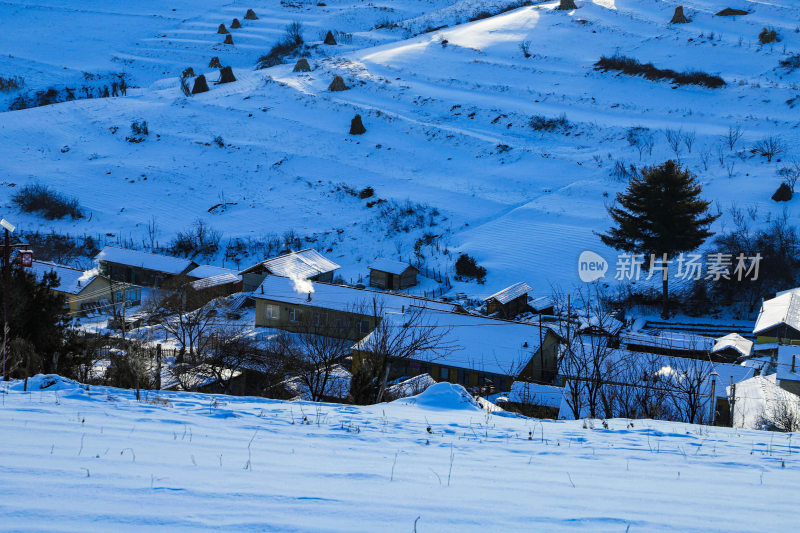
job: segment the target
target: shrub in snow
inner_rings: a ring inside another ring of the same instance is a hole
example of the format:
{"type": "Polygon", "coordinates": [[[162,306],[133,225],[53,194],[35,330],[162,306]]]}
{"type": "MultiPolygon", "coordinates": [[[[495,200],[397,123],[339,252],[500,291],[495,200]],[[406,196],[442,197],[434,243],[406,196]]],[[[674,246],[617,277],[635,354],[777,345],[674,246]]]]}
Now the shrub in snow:
{"type": "Polygon", "coordinates": [[[777,31],[773,28],[766,28],[765,26],[759,34],[759,42],[762,44],[767,44],[779,41],[780,40],[777,31]]]}
{"type": "Polygon", "coordinates": [[[716,13],[716,16],[735,16],[746,15],[750,12],[739,9],[730,8],[726,8],[716,13]]]}
{"type": "Polygon", "coordinates": [[[55,191],[42,184],[32,184],[25,186],[12,196],[12,202],[24,212],[29,213],[37,213],[49,220],[61,219],[68,216],[75,220],[83,217],[78,200],[55,191]]]}
{"type": "Polygon", "coordinates": [[[374,194],[374,189],[370,186],[368,186],[360,191],[358,195],[359,199],[366,199],[372,197],[374,194]]]}
{"type": "Polygon", "coordinates": [[[18,89],[24,86],[24,79],[18,76],[4,77],[0,76],[0,92],[10,92],[18,89]]]}
{"type": "Polygon", "coordinates": [[[216,57],[212,57],[209,63],[209,68],[222,68],[222,66],[219,57],[215,56],[216,57]]]}
{"type": "Polygon", "coordinates": [[[751,151],[753,153],[766,157],[768,162],[771,162],[774,157],[783,153],[786,147],[784,143],[780,137],[771,135],[757,142],[751,151]]]}
{"type": "Polygon", "coordinates": [[[570,130],[572,127],[571,123],[567,120],[566,114],[562,114],[556,118],[548,118],[542,115],[534,115],[529,121],[530,127],[536,131],[546,131],[550,132],[557,131],[562,131],[562,132],[570,130]]]}
{"type": "Polygon", "coordinates": [[[475,278],[479,283],[483,281],[487,273],[485,268],[478,265],[475,259],[467,254],[461,254],[455,264],[456,274],[456,279],[469,278],[475,278]]]}
{"type": "Polygon", "coordinates": [[[182,73],[181,77],[185,78],[194,77],[195,75],[194,71],[192,67],[187,67],[182,73]]]}
{"type": "Polygon", "coordinates": [[[800,54],[793,54],[784,59],[779,61],[779,65],[784,68],[785,68],[791,72],[795,70],[800,69],[800,54]]]}
{"type": "Polygon", "coordinates": [[[633,58],[617,55],[610,57],[602,56],[600,60],[595,63],[595,70],[601,70],[605,71],[614,70],[630,75],[640,75],[650,80],[656,81],[668,79],[679,85],[693,84],[713,88],[723,87],[726,83],[721,77],[697,71],[687,72],[678,72],[671,69],[663,69],[657,68],[651,63],[644,64],[633,58]]]}
{"type": "Polygon", "coordinates": [[[302,25],[298,22],[293,22],[286,27],[285,34],[283,38],[271,48],[267,54],[260,57],[257,63],[257,68],[262,69],[271,67],[282,63],[283,58],[296,51],[304,42],[302,35],[302,25]]]}

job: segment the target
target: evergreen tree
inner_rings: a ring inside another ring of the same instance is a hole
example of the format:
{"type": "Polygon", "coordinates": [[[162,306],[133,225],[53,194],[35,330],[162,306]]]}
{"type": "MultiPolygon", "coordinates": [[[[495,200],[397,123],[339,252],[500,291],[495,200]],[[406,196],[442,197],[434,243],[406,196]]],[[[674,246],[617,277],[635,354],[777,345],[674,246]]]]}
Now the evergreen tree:
{"type": "MultiPolygon", "coordinates": [[[[654,255],[657,260],[670,259],[680,253],[694,250],[713,234],[708,228],[720,216],[707,213],[710,202],[700,199],[702,188],[693,175],[671,159],[661,165],[645,168],[641,175],[632,178],[626,191],[617,194],[615,204],[607,209],[615,224],[607,233],[598,235],[605,244],[618,250],[644,255],[645,261],[643,267],[648,270],[650,257],[654,255]]],[[[662,317],[668,317],[668,277],[665,268],[662,279],[663,310],[662,317]]]]}

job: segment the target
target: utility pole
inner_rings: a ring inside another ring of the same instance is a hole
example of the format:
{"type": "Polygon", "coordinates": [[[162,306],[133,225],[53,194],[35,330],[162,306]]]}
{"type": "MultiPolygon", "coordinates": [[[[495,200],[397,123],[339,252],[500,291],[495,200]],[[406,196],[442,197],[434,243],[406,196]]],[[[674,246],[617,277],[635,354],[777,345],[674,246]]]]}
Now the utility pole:
{"type": "Polygon", "coordinates": [[[15,226],[4,219],[1,219],[0,224],[4,229],[3,270],[3,338],[2,373],[3,381],[7,381],[7,351],[9,327],[8,325],[9,303],[10,279],[10,232],[15,231],[15,226]]]}

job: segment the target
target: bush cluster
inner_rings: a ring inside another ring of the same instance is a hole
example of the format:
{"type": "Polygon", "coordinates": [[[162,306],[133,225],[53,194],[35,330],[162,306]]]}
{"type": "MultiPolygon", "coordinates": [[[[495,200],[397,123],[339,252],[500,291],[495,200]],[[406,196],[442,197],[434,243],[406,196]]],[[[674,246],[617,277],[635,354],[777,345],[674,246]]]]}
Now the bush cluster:
{"type": "Polygon", "coordinates": [[[605,71],[614,70],[630,75],[640,75],[647,79],[655,81],[664,80],[670,80],[678,85],[698,85],[713,88],[723,87],[727,84],[721,77],[698,71],[686,72],[678,72],[671,69],[659,69],[651,63],[644,64],[633,58],[616,55],[611,57],[602,56],[600,60],[595,63],[595,69],[605,71]]]}
{"type": "Polygon", "coordinates": [[[33,184],[25,186],[12,196],[12,202],[24,212],[29,213],[36,213],[49,220],[61,219],[68,216],[75,220],[84,217],[77,198],[67,196],[51,189],[44,184],[33,184]]]}

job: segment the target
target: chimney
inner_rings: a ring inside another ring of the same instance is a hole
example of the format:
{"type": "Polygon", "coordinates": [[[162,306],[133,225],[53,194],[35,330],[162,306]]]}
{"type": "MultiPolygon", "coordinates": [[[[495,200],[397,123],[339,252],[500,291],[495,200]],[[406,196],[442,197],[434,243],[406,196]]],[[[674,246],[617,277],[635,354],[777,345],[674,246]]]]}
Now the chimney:
{"type": "Polygon", "coordinates": [[[792,358],[791,371],[793,373],[795,372],[796,364],[796,354],[793,354],[792,358]]]}
{"type": "Polygon", "coordinates": [[[307,301],[309,301],[310,303],[311,299],[312,301],[311,292],[309,292],[307,297],[307,301]]]}

